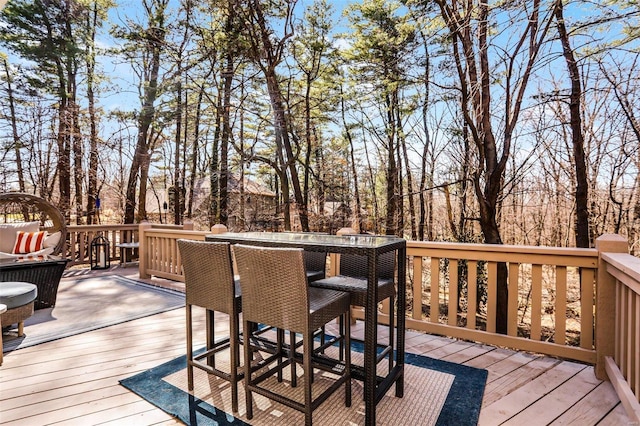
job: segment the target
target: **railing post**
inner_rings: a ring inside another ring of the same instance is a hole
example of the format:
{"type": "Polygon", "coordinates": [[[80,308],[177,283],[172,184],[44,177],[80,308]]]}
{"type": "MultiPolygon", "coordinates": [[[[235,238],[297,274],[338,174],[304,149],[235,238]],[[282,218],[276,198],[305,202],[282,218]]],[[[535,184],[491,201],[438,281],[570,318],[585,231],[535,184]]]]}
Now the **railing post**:
{"type": "Polygon", "coordinates": [[[211,232],[214,234],[222,234],[227,232],[228,231],[227,227],[223,224],[216,224],[211,227],[211,232]]]}
{"type": "Polygon", "coordinates": [[[194,228],[194,222],[190,220],[185,220],[183,224],[183,230],[193,230],[194,228]]]}
{"type": "MultiPolygon", "coordinates": [[[[330,265],[328,273],[328,276],[335,276],[339,274],[339,255],[335,253],[330,253],[330,265]]],[[[337,236],[349,235],[358,233],[352,228],[348,227],[340,228],[336,233],[337,236]]]]}
{"type": "Polygon", "coordinates": [[[148,222],[144,221],[139,224],[139,277],[142,279],[148,279],[152,277],[147,273],[148,253],[147,241],[146,237],[145,232],[152,228],[152,224],[148,222]]]}
{"type": "Polygon", "coordinates": [[[598,262],[596,290],[595,333],[595,340],[596,358],[595,373],[597,378],[601,380],[607,380],[607,375],[605,369],[605,357],[609,356],[614,357],[615,347],[616,289],[616,279],[606,272],[606,263],[602,258],[602,253],[628,253],[628,241],[623,236],[615,234],[605,234],[596,239],[596,249],[598,252],[598,262]]]}

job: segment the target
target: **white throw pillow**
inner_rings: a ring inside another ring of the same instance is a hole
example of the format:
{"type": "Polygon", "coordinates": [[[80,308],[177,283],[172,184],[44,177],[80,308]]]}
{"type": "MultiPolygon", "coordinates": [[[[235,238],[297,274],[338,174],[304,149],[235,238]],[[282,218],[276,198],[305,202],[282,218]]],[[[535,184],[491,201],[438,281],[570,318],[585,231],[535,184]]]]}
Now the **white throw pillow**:
{"type": "Polygon", "coordinates": [[[51,234],[47,234],[44,241],[44,247],[47,248],[53,248],[57,245],[60,240],[61,236],[61,231],[57,231],[57,232],[51,234]]]}
{"type": "Polygon", "coordinates": [[[36,222],[24,222],[16,223],[0,224],[0,252],[11,253],[15,244],[17,232],[19,231],[30,232],[35,232],[39,231],[39,222],[35,221],[36,222]]]}

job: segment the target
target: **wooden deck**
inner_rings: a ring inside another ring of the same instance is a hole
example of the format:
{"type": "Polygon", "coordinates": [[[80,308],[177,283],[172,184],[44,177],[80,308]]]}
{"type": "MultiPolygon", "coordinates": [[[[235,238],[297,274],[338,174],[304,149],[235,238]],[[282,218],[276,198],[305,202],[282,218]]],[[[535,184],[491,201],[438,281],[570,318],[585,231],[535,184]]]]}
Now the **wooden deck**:
{"type": "MultiPolygon", "coordinates": [[[[170,416],[119,385],[118,381],[184,354],[184,311],[180,309],[15,351],[6,355],[0,371],[0,425],[38,425],[53,424],[76,425],[110,424],[117,425],[158,425],[181,424],[170,416]]],[[[408,331],[406,345],[407,351],[449,361],[486,369],[489,373],[480,419],[480,425],[545,425],[549,424],[606,425],[631,425],[610,383],[597,380],[591,366],[530,354],[408,331]]],[[[113,268],[110,273],[116,272],[137,279],[137,270],[133,268],[113,268]]],[[[153,283],[181,289],[180,283],[154,279],[153,283]]],[[[86,273],[85,271],[66,271],[66,280],[86,273]]],[[[204,341],[203,333],[194,336],[201,345],[204,341]]],[[[355,331],[362,328],[360,322],[355,331]]]]}

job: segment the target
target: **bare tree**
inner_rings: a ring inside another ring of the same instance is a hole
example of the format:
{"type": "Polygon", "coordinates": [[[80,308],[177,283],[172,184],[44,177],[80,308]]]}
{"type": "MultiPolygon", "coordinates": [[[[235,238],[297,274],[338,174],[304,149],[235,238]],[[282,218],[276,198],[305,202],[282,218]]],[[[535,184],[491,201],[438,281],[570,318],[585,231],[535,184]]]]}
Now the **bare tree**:
{"type": "MultiPolygon", "coordinates": [[[[436,0],[451,37],[453,59],[457,70],[461,100],[461,110],[475,148],[475,169],[472,176],[480,214],[480,224],[485,242],[491,244],[502,244],[498,219],[503,187],[504,175],[511,149],[513,132],[520,115],[523,99],[541,47],[545,40],[552,21],[551,14],[541,17],[540,0],[521,8],[491,6],[485,2],[452,2],[436,0]],[[491,20],[498,12],[507,16],[512,13],[517,13],[504,29],[512,34],[514,39],[505,33],[491,34],[491,20]],[[496,64],[491,64],[490,55],[495,55],[504,72],[502,87],[491,84],[496,64]],[[491,101],[495,97],[501,100],[501,134],[496,136],[494,120],[496,104],[491,101]],[[517,34],[518,24],[521,24],[521,31],[517,34]],[[496,97],[498,90],[503,91],[496,97]]],[[[495,331],[506,334],[508,293],[506,264],[499,264],[498,269],[498,292],[495,331]]]]}
{"type": "Polygon", "coordinates": [[[288,0],[277,5],[271,10],[265,10],[265,4],[257,0],[248,0],[240,12],[246,25],[246,33],[250,48],[250,57],[262,72],[265,78],[268,93],[272,108],[274,133],[277,163],[281,165],[280,181],[284,203],[284,215],[285,229],[291,229],[289,198],[289,183],[291,185],[298,210],[302,231],[309,231],[308,210],[300,183],[299,174],[297,168],[297,157],[292,139],[292,132],[294,128],[277,70],[283,59],[288,44],[294,33],[293,23],[296,0],[288,0]],[[276,32],[268,18],[268,13],[272,13],[280,19],[281,36],[276,36],[276,32]]]}
{"type": "Polygon", "coordinates": [[[576,208],[576,246],[586,248],[590,246],[588,199],[588,185],[587,170],[582,129],[581,113],[582,93],[580,72],[570,41],[570,37],[565,25],[563,0],[557,0],[555,5],[554,12],[558,33],[562,46],[571,84],[569,105],[570,117],[570,124],[572,135],[572,149],[576,171],[576,190],[575,194],[576,208]]]}
{"type": "MultiPolygon", "coordinates": [[[[136,190],[139,186],[146,186],[148,179],[142,179],[142,175],[148,169],[151,153],[151,141],[153,133],[153,124],[156,117],[156,108],[155,103],[159,95],[160,69],[162,53],[166,44],[165,39],[167,31],[166,13],[169,0],[143,0],[143,7],[147,21],[145,29],[133,23],[131,32],[119,31],[118,35],[130,41],[126,52],[135,59],[139,53],[144,60],[140,62],[143,67],[139,70],[141,107],[138,117],[138,131],[136,148],[133,158],[126,187],[124,223],[133,223],[136,218],[136,203],[136,190]]],[[[144,218],[138,213],[138,221],[144,218]]]]}

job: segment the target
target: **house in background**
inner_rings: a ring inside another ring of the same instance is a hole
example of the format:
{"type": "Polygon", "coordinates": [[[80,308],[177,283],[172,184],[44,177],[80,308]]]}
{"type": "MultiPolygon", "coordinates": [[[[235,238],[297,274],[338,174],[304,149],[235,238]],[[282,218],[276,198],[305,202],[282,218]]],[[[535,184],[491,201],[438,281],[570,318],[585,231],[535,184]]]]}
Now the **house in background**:
{"type": "MultiPolygon", "coordinates": [[[[265,185],[245,177],[242,186],[238,176],[229,176],[228,183],[228,216],[227,227],[231,232],[250,231],[284,231],[283,205],[277,206],[277,194],[265,185]]],[[[353,226],[352,209],[348,203],[336,200],[324,201],[322,212],[318,212],[318,206],[314,204],[309,206],[309,223],[311,231],[329,233],[333,234],[341,228],[353,226]]],[[[147,213],[150,220],[155,220],[160,215],[163,222],[172,223],[173,211],[172,198],[170,192],[173,188],[165,189],[157,186],[148,190],[147,197],[147,213]],[[167,201],[167,211],[163,206],[167,201]]],[[[211,187],[209,178],[202,178],[195,181],[192,219],[196,224],[196,229],[208,229],[208,212],[210,204],[209,196],[211,187]]],[[[302,231],[296,203],[291,199],[290,209],[292,231],[302,231]]],[[[363,232],[369,231],[373,229],[369,213],[363,208],[360,214],[363,216],[366,228],[363,232]]]]}

